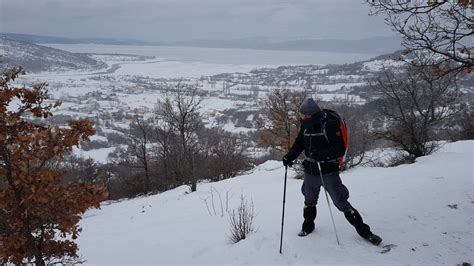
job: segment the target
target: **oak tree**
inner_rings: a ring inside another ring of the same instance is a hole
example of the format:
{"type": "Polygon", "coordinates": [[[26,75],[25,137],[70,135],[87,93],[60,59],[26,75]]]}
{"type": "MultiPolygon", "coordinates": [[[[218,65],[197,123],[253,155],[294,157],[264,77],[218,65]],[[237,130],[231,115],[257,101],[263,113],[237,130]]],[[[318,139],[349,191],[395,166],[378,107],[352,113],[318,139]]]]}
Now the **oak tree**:
{"type": "Polygon", "coordinates": [[[283,152],[288,151],[296,138],[299,129],[300,123],[298,116],[298,110],[301,104],[307,95],[305,91],[292,91],[288,89],[275,89],[267,95],[264,101],[265,112],[257,122],[258,127],[262,134],[260,140],[263,145],[270,147],[283,152]]]}
{"type": "Polygon", "coordinates": [[[94,132],[92,122],[85,119],[69,121],[68,127],[49,126],[32,122],[32,117],[45,118],[52,116],[52,109],[58,105],[47,103],[47,87],[45,83],[35,85],[30,88],[9,85],[23,72],[21,68],[15,68],[6,72],[0,79],[0,227],[0,264],[5,263],[23,264],[33,262],[39,266],[47,263],[66,262],[73,263],[78,259],[76,239],[80,231],[78,224],[83,213],[91,207],[98,208],[100,203],[106,196],[105,189],[81,182],[67,183],[63,180],[63,173],[47,165],[49,161],[60,159],[64,155],[71,152],[73,147],[78,145],[80,141],[87,141],[94,132]]]}

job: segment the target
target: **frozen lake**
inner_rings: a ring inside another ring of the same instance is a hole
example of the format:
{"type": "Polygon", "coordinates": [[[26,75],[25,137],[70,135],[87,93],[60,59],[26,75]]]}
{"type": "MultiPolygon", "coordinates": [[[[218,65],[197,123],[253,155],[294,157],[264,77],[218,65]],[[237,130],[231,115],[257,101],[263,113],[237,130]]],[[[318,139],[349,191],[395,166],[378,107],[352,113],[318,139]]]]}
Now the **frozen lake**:
{"type": "Polygon", "coordinates": [[[245,65],[262,66],[302,65],[313,64],[338,64],[349,63],[369,59],[376,56],[375,54],[337,53],[306,51],[265,50],[219,48],[174,47],[166,46],[137,46],[115,45],[87,44],[42,44],[42,45],[72,52],[89,53],[109,53],[130,54],[152,56],[165,61],[196,62],[207,64],[245,65]]]}

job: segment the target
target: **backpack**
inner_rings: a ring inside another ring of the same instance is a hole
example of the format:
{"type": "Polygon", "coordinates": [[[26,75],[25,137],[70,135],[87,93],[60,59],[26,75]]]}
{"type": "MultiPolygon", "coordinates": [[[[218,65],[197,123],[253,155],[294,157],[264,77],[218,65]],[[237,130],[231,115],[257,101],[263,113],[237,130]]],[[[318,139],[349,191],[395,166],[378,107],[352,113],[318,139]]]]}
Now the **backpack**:
{"type": "MultiPolygon", "coordinates": [[[[338,121],[339,121],[339,125],[343,140],[344,144],[345,151],[343,156],[340,156],[337,160],[339,164],[339,167],[342,169],[344,165],[347,153],[349,144],[348,141],[348,132],[346,123],[344,118],[342,117],[335,111],[327,109],[323,109],[327,116],[327,119],[334,119],[338,121]]],[[[325,127],[326,123],[324,123],[323,126],[323,130],[324,134],[326,134],[325,127]]],[[[326,135],[326,139],[328,139],[327,137],[326,135]]]]}

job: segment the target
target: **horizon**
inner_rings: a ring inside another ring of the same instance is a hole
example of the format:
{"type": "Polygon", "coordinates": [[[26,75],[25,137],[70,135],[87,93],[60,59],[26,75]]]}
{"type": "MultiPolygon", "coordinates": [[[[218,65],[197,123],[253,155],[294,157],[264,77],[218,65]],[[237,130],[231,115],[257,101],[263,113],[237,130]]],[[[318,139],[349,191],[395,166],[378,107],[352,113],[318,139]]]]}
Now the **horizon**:
{"type": "Polygon", "coordinates": [[[202,38],[194,39],[186,39],[178,41],[168,41],[164,40],[148,41],[142,39],[138,39],[123,37],[95,37],[91,36],[79,37],[69,37],[62,35],[45,35],[40,33],[36,34],[23,33],[15,32],[8,32],[0,31],[0,35],[13,35],[34,37],[49,38],[57,38],[80,41],[81,40],[95,39],[100,40],[113,40],[120,41],[118,40],[129,41],[136,41],[146,43],[177,43],[197,41],[233,41],[252,40],[254,41],[259,40],[263,40],[269,42],[280,42],[303,41],[360,41],[376,39],[393,39],[397,38],[401,40],[401,37],[397,35],[383,36],[384,35],[373,36],[362,38],[353,39],[347,38],[348,39],[340,38],[301,38],[297,37],[288,39],[276,39],[258,36],[252,37],[241,38],[225,39],[206,39],[202,38]]]}

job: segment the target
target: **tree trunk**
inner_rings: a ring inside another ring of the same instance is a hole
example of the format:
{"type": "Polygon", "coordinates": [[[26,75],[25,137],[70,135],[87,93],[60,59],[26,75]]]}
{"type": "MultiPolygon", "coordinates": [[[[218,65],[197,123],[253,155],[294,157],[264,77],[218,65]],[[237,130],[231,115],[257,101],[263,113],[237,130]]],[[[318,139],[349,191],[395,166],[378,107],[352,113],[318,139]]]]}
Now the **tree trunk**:
{"type": "Polygon", "coordinates": [[[44,261],[42,252],[38,246],[36,244],[33,237],[30,233],[27,232],[26,234],[28,234],[28,240],[29,250],[34,254],[35,260],[35,265],[43,266],[45,265],[45,261],[44,261]]]}
{"type": "Polygon", "coordinates": [[[35,253],[35,265],[41,266],[45,266],[46,265],[45,262],[42,257],[41,254],[37,255],[35,253]]]}

